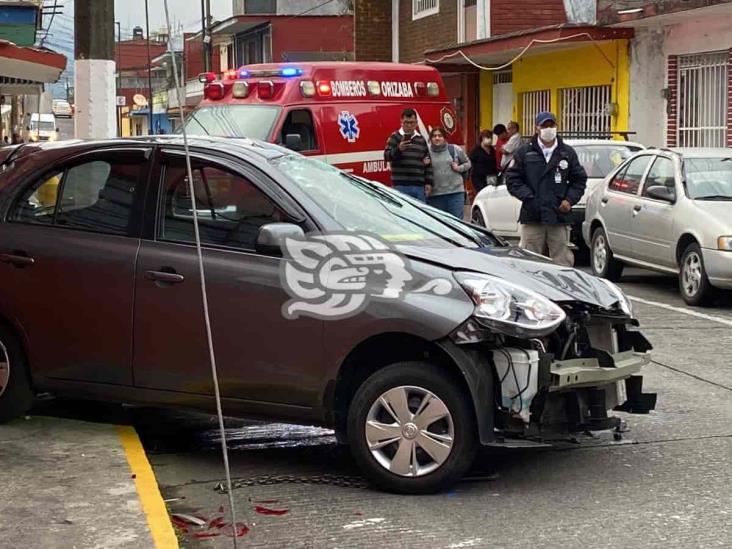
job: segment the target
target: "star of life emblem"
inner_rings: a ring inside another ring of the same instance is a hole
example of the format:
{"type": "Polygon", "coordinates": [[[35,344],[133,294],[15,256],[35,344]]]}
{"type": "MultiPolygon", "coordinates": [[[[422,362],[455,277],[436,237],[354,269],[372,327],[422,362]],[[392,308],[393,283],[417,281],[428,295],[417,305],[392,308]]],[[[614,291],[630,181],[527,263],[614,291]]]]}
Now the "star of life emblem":
{"type": "Polygon", "coordinates": [[[342,111],[338,117],[339,130],[342,137],[350,143],[356,142],[360,134],[360,130],[356,116],[348,111],[342,111]]]}

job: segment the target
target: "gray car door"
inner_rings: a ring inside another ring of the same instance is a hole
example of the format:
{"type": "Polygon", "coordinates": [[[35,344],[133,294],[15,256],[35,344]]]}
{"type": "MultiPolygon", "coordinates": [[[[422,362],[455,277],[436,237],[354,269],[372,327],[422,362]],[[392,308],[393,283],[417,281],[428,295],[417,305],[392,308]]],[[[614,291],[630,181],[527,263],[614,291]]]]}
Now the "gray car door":
{"type": "Polygon", "coordinates": [[[650,164],[652,155],[642,155],[631,160],[625,169],[620,170],[604,190],[599,207],[599,212],[604,224],[610,246],[614,254],[629,257],[632,253],[634,237],[632,220],[635,209],[638,205],[638,195],[643,178],[650,164]]]}
{"type": "Polygon", "coordinates": [[[672,159],[662,156],[657,156],[644,181],[640,199],[633,212],[632,229],[635,235],[632,253],[633,257],[639,261],[651,263],[658,266],[669,268],[675,268],[675,249],[672,229],[675,204],[670,202],[656,199],[648,196],[648,189],[654,186],[660,186],[671,188],[676,192],[676,178],[675,167],[672,159]]]}
{"type": "MultiPolygon", "coordinates": [[[[265,189],[273,183],[254,170],[194,157],[194,181],[214,346],[222,395],[256,404],[285,403],[307,407],[315,406],[322,384],[322,321],[306,318],[288,321],[282,314],[282,306],[289,298],[280,281],[281,258],[256,253],[254,246],[259,227],[267,223],[289,221],[289,217],[265,189]]],[[[136,276],[134,359],[135,385],[142,388],[161,389],[191,395],[212,395],[213,389],[203,312],[198,260],[195,246],[192,201],[188,191],[185,157],[173,151],[166,153],[161,163],[158,214],[154,238],[142,241],[136,276]]]]}
{"type": "Polygon", "coordinates": [[[148,164],[148,148],[100,151],[82,155],[39,174],[20,188],[0,232],[0,277],[3,287],[3,306],[22,328],[28,340],[29,360],[35,375],[55,379],[125,385],[132,385],[131,355],[134,271],[139,243],[139,216],[148,164]]]}

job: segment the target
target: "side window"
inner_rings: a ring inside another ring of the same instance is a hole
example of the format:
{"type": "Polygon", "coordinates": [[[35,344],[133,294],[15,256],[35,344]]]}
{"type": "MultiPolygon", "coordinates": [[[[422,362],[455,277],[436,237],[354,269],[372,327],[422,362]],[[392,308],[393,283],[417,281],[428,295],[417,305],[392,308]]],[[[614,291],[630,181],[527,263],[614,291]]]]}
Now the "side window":
{"type": "Polygon", "coordinates": [[[647,190],[653,186],[663,186],[673,188],[675,187],[675,172],[672,160],[662,157],[657,157],[647,176],[642,195],[647,197],[647,190]]]}
{"type": "Polygon", "coordinates": [[[143,153],[121,151],[113,153],[113,157],[108,153],[93,160],[71,166],[64,170],[47,174],[29,188],[20,198],[11,214],[10,219],[19,222],[48,224],[109,234],[131,235],[131,224],[137,186],[146,164],[143,153]]]}
{"type": "Polygon", "coordinates": [[[637,194],[643,176],[652,156],[642,156],[630,162],[626,169],[618,173],[609,185],[609,189],[617,192],[621,192],[631,194],[637,194]]]}
{"type": "Polygon", "coordinates": [[[16,222],[38,224],[52,224],[56,212],[59,189],[64,171],[48,173],[28,188],[18,201],[10,215],[9,219],[16,222]]]}
{"type": "Polygon", "coordinates": [[[319,149],[317,140],[317,136],[311,112],[306,109],[302,109],[289,112],[283,125],[280,137],[280,143],[285,144],[287,134],[295,134],[300,135],[302,142],[302,151],[314,151],[319,149]]]}
{"type": "MultiPolygon", "coordinates": [[[[212,166],[193,165],[195,200],[202,244],[253,250],[260,226],[270,223],[288,221],[286,215],[278,208],[246,178],[212,166]]],[[[166,164],[164,194],[158,235],[161,240],[190,243],[195,243],[193,219],[193,202],[190,195],[186,166],[183,161],[174,161],[166,164]]]]}

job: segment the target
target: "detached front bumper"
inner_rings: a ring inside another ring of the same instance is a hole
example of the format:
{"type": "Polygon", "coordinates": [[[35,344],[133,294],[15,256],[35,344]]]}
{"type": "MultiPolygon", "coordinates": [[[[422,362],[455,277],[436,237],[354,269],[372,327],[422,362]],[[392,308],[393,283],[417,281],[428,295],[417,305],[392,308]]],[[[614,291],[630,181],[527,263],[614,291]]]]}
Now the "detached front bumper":
{"type": "Polygon", "coordinates": [[[613,367],[602,367],[597,358],[583,358],[552,362],[550,368],[550,378],[549,392],[606,385],[617,382],[623,381],[640,372],[643,367],[651,362],[650,353],[640,353],[632,351],[627,351],[608,356],[612,361],[613,367]]]}

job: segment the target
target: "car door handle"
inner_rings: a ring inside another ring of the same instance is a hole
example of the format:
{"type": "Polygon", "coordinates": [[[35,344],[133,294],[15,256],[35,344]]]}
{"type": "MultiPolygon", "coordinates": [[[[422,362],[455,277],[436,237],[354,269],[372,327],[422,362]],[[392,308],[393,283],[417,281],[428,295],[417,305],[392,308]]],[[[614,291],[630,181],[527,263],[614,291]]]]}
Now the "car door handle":
{"type": "Polygon", "coordinates": [[[632,214],[634,217],[638,215],[642,209],[642,207],[641,205],[637,205],[633,207],[633,214],[632,214]]]}
{"type": "Polygon", "coordinates": [[[14,254],[0,254],[0,262],[10,264],[19,267],[24,267],[32,265],[36,262],[34,259],[26,255],[14,254]]]}
{"type": "Polygon", "coordinates": [[[165,283],[172,284],[180,283],[184,282],[185,278],[181,275],[174,272],[154,271],[145,271],[145,278],[152,281],[165,283]]]}
{"type": "Polygon", "coordinates": [[[604,205],[605,205],[609,202],[609,198],[608,197],[604,197],[601,199],[601,203],[604,205]]]}

